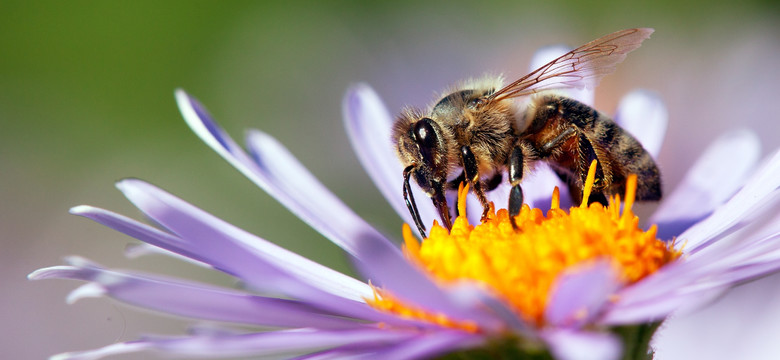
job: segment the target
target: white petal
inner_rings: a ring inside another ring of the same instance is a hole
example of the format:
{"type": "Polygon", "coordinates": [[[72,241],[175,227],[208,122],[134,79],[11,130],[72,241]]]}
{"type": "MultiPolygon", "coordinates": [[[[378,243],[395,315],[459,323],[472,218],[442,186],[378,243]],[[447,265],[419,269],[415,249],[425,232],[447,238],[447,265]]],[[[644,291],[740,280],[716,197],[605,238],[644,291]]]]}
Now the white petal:
{"type": "Polygon", "coordinates": [[[633,135],[652,156],[656,159],[659,154],[666,130],[668,121],[668,112],[665,105],[658,95],[649,91],[643,90],[634,90],[622,98],[619,104],[615,117],[616,123],[633,135]]]}
{"type": "Polygon", "coordinates": [[[659,224],[659,238],[668,239],[679,234],[689,227],[710,214],[736,192],[744,183],[746,178],[754,169],[760,155],[760,143],[755,134],[746,130],[742,130],[725,134],[712,143],[692,167],[675,190],[664,199],[654,214],[647,222],[659,224]]]}

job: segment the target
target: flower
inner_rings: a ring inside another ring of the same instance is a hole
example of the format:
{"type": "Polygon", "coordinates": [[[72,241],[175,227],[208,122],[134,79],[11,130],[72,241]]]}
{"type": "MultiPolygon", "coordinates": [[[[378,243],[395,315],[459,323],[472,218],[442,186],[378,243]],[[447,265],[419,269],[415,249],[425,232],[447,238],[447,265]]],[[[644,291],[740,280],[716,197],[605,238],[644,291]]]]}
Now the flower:
{"type": "MultiPolygon", "coordinates": [[[[597,205],[562,211],[554,176],[544,168],[523,184],[532,208],[551,208],[546,217],[526,206],[523,229],[539,226],[583,213],[589,222],[599,215],[600,229],[616,229],[650,241],[649,253],[660,254],[663,261],[633,278],[599,255],[590,261],[566,267],[551,279],[536,312],[522,312],[495,287],[457,277],[448,282],[430,275],[424,247],[450,236],[466,236],[509,228],[505,212],[494,212],[484,223],[471,227],[481,208],[466,205],[466,190],[460,192],[461,216],[450,233],[434,226],[428,243],[417,244],[410,228],[405,227],[406,253],[348,208],[318,182],[282,145],[263,132],[251,131],[247,138],[248,154],[223,131],[196,100],[179,89],[175,96],[184,118],[197,135],[237,169],[330,240],[348,253],[365,282],[329,269],[246,232],[142,180],[126,179],[116,185],[156,226],[151,226],[101,208],[77,206],[70,211],[124,233],[152,246],[136,249],[161,251],[234,276],[247,286],[243,289],[229,289],[175,278],[108,269],[80,257],[69,257],[66,265],[39,269],[28,276],[32,279],[61,278],[88,281],[68,296],[69,303],[85,297],[108,296],[129,304],[187,318],[259,327],[265,330],[197,331],[182,337],[151,337],[109,345],[100,349],[56,355],[56,359],[94,359],[114,354],[151,350],[168,354],[217,358],[241,356],[286,355],[309,359],[360,357],[395,359],[423,359],[458,353],[463,356],[529,353],[563,359],[646,358],[648,342],[660,322],[672,313],[697,308],[737,284],[780,269],[780,220],[773,218],[780,198],[780,156],[777,152],[755,169],[758,154],[756,137],[742,130],[717,140],[649,220],[658,226],[643,231],[631,211],[632,194],[627,194],[622,212],[617,198],[608,209],[597,205]],[[675,240],[664,244],[656,239],[675,240]]],[[[349,90],[344,102],[346,127],[360,160],[385,197],[407,223],[412,223],[403,201],[401,170],[389,143],[392,118],[377,95],[363,84],[349,90]]],[[[661,102],[650,93],[638,92],[625,97],[615,118],[623,127],[636,134],[652,155],[657,154],[667,119],[661,102]]],[[[436,213],[429,201],[417,203],[424,221],[431,221],[436,213]]],[[[492,192],[489,198],[499,204],[506,200],[506,188],[492,192]]],[[[585,233],[571,228],[557,236],[585,233]]]]}

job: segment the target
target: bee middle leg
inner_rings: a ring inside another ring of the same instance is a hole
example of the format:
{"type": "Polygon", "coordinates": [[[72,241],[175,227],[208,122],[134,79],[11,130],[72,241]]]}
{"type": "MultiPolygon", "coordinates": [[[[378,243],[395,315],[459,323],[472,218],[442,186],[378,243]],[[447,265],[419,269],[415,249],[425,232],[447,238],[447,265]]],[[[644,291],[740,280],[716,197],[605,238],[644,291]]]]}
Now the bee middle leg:
{"type": "Polygon", "coordinates": [[[489,203],[487,199],[481,183],[479,179],[478,166],[476,159],[469,146],[461,146],[461,157],[463,164],[463,170],[465,175],[465,179],[472,187],[474,193],[477,197],[483,207],[483,211],[481,221],[484,221],[487,217],[489,210],[489,203]]]}
{"type": "Polygon", "coordinates": [[[520,141],[511,151],[508,162],[508,172],[511,188],[508,201],[508,209],[510,222],[515,230],[518,230],[518,226],[516,222],[515,218],[520,212],[524,199],[521,186],[520,184],[522,180],[524,170],[526,166],[525,161],[528,157],[524,154],[531,153],[531,147],[520,141]]]}

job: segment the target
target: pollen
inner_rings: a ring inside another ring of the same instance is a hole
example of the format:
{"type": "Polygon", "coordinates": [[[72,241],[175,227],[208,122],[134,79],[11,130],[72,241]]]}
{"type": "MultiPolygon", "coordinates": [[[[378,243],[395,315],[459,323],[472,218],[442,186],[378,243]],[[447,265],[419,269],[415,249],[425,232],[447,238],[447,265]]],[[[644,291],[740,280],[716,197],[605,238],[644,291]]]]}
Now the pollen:
{"type": "MultiPolygon", "coordinates": [[[[656,225],[644,231],[638,226],[639,220],[632,211],[636,187],[636,176],[632,175],[627,182],[625,200],[621,207],[620,196],[613,196],[606,207],[598,203],[589,204],[585,201],[567,211],[559,207],[559,190],[554,190],[550,209],[546,214],[525,204],[516,218],[518,229],[513,229],[507,210],[501,209],[496,212],[492,206],[486,219],[475,226],[464,216],[457,217],[450,231],[434,222],[428,238],[420,244],[406,224],[403,229],[405,256],[443,286],[466,280],[475,282],[488,288],[528,323],[541,327],[545,326],[544,311],[559,275],[592,261],[606,259],[612,263],[623,286],[639,281],[680,257],[681,253],[670,244],[656,238],[656,225]]],[[[385,291],[375,289],[375,300],[368,302],[378,308],[407,317],[431,321],[444,326],[468,328],[474,324],[445,319],[434,310],[413,308],[399,302],[385,291]]],[[[595,160],[583,189],[583,198],[587,199],[594,183],[595,160]]],[[[458,195],[459,214],[464,214],[468,186],[461,186],[458,195]]]]}

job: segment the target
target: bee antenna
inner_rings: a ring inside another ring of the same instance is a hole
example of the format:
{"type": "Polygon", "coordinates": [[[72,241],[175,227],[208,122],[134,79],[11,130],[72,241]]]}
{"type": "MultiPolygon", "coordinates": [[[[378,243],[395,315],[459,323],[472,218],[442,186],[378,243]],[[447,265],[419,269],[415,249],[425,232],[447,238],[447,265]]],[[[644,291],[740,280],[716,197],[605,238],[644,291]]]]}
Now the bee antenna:
{"type": "Polygon", "coordinates": [[[411,214],[420,234],[423,238],[427,238],[425,227],[422,222],[411,190],[410,183],[410,178],[411,172],[415,167],[415,165],[410,165],[404,169],[403,175],[404,179],[403,195],[407,206],[411,214]]]}

